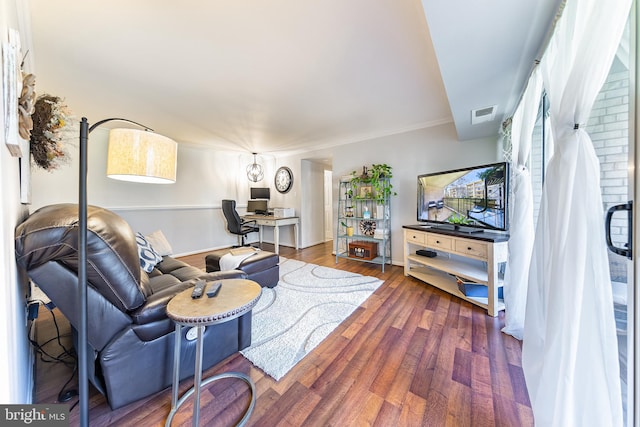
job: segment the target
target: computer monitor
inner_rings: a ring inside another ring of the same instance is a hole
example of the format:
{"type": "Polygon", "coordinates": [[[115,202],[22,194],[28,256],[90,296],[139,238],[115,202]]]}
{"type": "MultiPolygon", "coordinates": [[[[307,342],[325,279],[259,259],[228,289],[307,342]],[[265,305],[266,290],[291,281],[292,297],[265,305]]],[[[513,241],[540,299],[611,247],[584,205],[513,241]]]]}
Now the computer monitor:
{"type": "Polygon", "coordinates": [[[253,199],[264,199],[269,200],[270,198],[270,188],[268,187],[251,187],[250,190],[250,198],[253,199]]]}
{"type": "Polygon", "coordinates": [[[268,211],[268,205],[267,200],[249,200],[247,203],[247,209],[246,209],[248,213],[251,212],[258,214],[266,214],[268,211]]]}

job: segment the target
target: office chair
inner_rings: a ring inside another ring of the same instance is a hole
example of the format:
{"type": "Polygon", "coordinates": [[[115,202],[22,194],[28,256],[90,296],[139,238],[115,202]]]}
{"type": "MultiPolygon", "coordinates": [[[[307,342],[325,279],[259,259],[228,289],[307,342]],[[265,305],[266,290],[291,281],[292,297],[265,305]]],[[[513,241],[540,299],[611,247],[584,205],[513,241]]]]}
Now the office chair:
{"type": "Polygon", "coordinates": [[[258,232],[259,230],[255,221],[243,221],[236,210],[236,204],[235,200],[222,200],[222,207],[223,213],[227,222],[227,228],[230,233],[240,236],[241,246],[245,246],[245,241],[246,235],[252,232],[258,232]]]}

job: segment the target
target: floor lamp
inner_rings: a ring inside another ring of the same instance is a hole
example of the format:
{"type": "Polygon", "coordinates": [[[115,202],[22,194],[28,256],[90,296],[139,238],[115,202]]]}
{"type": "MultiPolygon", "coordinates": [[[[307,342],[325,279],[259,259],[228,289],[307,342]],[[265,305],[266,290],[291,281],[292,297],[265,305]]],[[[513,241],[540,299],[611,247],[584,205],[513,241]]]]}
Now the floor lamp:
{"type": "Polygon", "coordinates": [[[79,239],[78,294],[80,313],[78,336],[78,362],[79,382],[80,426],[88,426],[88,397],[89,391],[87,357],[88,336],[87,331],[88,325],[87,258],[87,167],[88,135],[98,126],[111,121],[121,121],[141,126],[145,130],[131,129],[110,129],[109,140],[107,174],[110,178],[145,183],[174,183],[176,179],[177,149],[176,142],[168,138],[154,133],[147,127],[127,119],[113,118],[101,120],[89,127],[87,119],[83,117],[80,123],[79,153],[80,157],[79,176],[79,239]]]}

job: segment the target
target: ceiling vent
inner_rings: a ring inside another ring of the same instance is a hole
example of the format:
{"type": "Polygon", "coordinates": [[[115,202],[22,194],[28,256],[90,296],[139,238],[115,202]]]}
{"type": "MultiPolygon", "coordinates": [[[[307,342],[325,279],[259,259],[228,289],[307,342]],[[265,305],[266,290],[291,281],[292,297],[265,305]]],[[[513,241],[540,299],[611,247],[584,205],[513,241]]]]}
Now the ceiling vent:
{"type": "Polygon", "coordinates": [[[495,112],[497,108],[497,104],[492,106],[476,109],[471,111],[471,124],[473,125],[491,121],[495,119],[495,112]]]}

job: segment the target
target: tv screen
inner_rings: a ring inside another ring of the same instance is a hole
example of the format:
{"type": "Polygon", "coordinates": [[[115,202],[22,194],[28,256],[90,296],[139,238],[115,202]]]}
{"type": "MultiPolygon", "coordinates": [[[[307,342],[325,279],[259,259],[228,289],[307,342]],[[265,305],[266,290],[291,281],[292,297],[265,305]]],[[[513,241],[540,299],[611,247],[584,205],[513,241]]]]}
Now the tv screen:
{"type": "Polygon", "coordinates": [[[270,199],[270,188],[268,187],[251,187],[250,190],[250,198],[253,199],[270,199]]]}
{"type": "Polygon", "coordinates": [[[418,175],[417,200],[417,221],[430,223],[437,227],[471,232],[486,229],[508,231],[508,194],[509,170],[507,161],[493,164],[477,166],[454,170],[418,175]]]}

